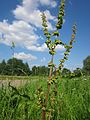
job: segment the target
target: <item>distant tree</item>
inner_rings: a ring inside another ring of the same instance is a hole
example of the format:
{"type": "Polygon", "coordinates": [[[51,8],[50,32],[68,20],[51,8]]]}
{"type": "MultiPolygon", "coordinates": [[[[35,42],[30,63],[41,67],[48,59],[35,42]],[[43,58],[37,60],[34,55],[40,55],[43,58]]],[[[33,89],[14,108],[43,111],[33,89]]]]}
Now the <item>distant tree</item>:
{"type": "Polygon", "coordinates": [[[28,74],[26,75],[31,75],[32,71],[31,72],[28,64],[29,63],[25,63],[25,66],[24,71],[28,74]]]}
{"type": "Polygon", "coordinates": [[[82,74],[82,69],[78,68],[75,68],[77,69],[73,71],[75,77],[80,77],[82,74]]]}
{"type": "Polygon", "coordinates": [[[49,68],[45,66],[36,66],[38,67],[34,66],[32,68],[32,75],[48,75],[49,73],[49,68]]]}
{"type": "Polygon", "coordinates": [[[30,69],[27,63],[23,63],[23,61],[21,60],[15,59],[17,58],[11,58],[13,59],[9,59],[6,64],[5,60],[3,60],[0,64],[0,74],[7,75],[19,75],[17,76],[22,75],[30,75],[31,73],[30,69]]]}
{"type": "Polygon", "coordinates": [[[40,74],[43,75],[48,75],[49,70],[48,67],[44,66],[40,66],[40,74]]]}
{"type": "Polygon", "coordinates": [[[37,68],[38,67],[34,66],[32,68],[32,75],[37,75],[37,68]]]}
{"type": "Polygon", "coordinates": [[[90,56],[89,56],[84,60],[83,61],[83,70],[86,75],[90,75],[90,56]]]}
{"type": "Polygon", "coordinates": [[[6,74],[6,63],[4,59],[0,64],[0,74],[2,75],[6,74]]]}
{"type": "Polygon", "coordinates": [[[69,77],[71,73],[71,71],[69,69],[65,68],[63,68],[61,75],[62,73],[62,77],[69,77]]]}
{"type": "Polygon", "coordinates": [[[9,70],[8,70],[10,75],[23,75],[25,73],[22,72],[23,68],[23,65],[22,60],[19,60],[15,58],[11,58],[13,59],[9,59],[7,62],[7,65],[10,66],[9,70]]]}

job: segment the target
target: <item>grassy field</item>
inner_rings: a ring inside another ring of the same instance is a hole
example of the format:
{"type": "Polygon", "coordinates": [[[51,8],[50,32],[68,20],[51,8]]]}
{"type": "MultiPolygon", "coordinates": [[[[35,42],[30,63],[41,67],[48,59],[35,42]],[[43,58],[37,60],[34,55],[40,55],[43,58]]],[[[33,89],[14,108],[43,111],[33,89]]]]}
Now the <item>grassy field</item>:
{"type": "Polygon", "coordinates": [[[33,80],[34,79],[35,80],[40,78],[42,76],[10,76],[4,75],[0,75],[0,80],[33,80]]]}
{"type": "MultiPolygon", "coordinates": [[[[24,79],[22,80],[28,80],[24,86],[20,86],[18,89],[20,95],[18,95],[18,92],[14,90],[10,87],[2,85],[0,88],[0,120],[41,120],[41,110],[37,103],[38,99],[36,94],[37,90],[41,85],[44,92],[47,87],[47,81],[46,83],[47,77],[42,76],[42,77],[31,76],[33,77],[23,77],[24,79]]],[[[58,95],[56,99],[57,100],[55,104],[54,105],[55,111],[54,111],[52,116],[52,120],[90,120],[90,77],[79,77],[81,78],[77,78],[67,79],[69,78],[63,79],[58,78],[58,95]]],[[[9,79],[12,80],[12,78],[8,77],[5,76],[7,79],[4,78],[4,76],[1,78],[0,76],[0,80],[5,80],[9,79]]],[[[15,80],[19,80],[23,78],[15,77],[14,78],[15,80]],[[20,79],[17,79],[18,78],[20,79]]],[[[50,104],[50,103],[49,101],[48,108],[49,110],[50,104]]]]}

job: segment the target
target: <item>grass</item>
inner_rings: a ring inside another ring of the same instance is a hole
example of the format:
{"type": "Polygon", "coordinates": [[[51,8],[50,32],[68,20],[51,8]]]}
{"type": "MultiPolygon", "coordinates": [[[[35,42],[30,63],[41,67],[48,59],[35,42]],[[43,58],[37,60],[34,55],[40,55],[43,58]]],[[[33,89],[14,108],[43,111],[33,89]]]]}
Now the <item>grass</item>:
{"type": "Polygon", "coordinates": [[[12,76],[4,75],[0,75],[0,80],[29,80],[36,79],[34,80],[41,78],[45,78],[41,76],[12,76]]]}
{"type": "MultiPolygon", "coordinates": [[[[55,111],[54,111],[52,116],[52,120],[90,120],[90,77],[80,77],[82,78],[77,78],[67,79],[69,78],[63,79],[58,78],[58,95],[56,103],[54,105],[55,111]]],[[[30,96],[30,99],[29,99],[25,96],[20,96],[8,86],[6,87],[2,86],[0,89],[0,120],[40,120],[41,118],[41,110],[37,103],[38,99],[37,100],[36,90],[40,87],[38,86],[42,86],[43,90],[44,91],[45,91],[47,82],[46,83],[47,77],[38,77],[34,76],[30,78],[29,78],[30,80],[29,84],[24,85],[23,87],[19,87],[18,90],[21,95],[26,95],[30,96]]],[[[49,110],[50,105],[50,101],[48,107],[49,110]]]]}

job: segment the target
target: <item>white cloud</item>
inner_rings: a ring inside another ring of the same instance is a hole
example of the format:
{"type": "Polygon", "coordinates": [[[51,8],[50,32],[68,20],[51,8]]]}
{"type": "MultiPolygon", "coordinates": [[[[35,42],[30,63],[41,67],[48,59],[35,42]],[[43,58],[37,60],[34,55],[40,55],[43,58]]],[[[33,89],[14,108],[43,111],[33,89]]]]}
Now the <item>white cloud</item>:
{"type": "Polygon", "coordinates": [[[48,0],[39,0],[42,5],[48,5],[52,7],[56,7],[57,5],[56,1],[48,0]]]}
{"type": "MultiPolygon", "coordinates": [[[[47,47],[45,43],[41,45],[38,44],[38,39],[42,37],[40,35],[40,37],[36,34],[35,34],[34,30],[35,32],[35,28],[31,26],[31,25],[24,21],[18,20],[20,21],[15,21],[11,24],[7,23],[9,22],[4,20],[3,22],[0,22],[0,33],[4,34],[4,37],[2,41],[1,42],[7,45],[11,45],[12,41],[14,41],[16,46],[19,46],[24,47],[29,50],[36,51],[40,51],[42,52],[47,50],[47,47]]],[[[58,45],[56,49],[57,50],[64,50],[64,47],[59,45],[58,45]]]]}
{"type": "MultiPolygon", "coordinates": [[[[27,12],[22,10],[22,8],[18,8],[14,11],[12,12],[15,14],[15,18],[21,20],[23,20],[35,26],[36,27],[41,28],[42,27],[42,23],[41,16],[42,12],[40,10],[36,10],[32,11],[31,15],[29,12],[27,12]]],[[[47,22],[48,20],[47,25],[48,23],[48,29],[51,30],[52,30],[53,27],[49,21],[50,20],[56,21],[56,18],[50,14],[51,13],[47,10],[46,9],[45,13],[47,17],[47,22]]]]}
{"type": "MultiPolygon", "coordinates": [[[[35,33],[35,32],[37,29],[36,27],[40,28],[41,26],[42,21],[41,20],[41,12],[38,8],[38,7],[40,4],[43,5],[48,5],[52,7],[54,7],[56,3],[55,1],[53,2],[50,0],[23,0],[21,5],[17,6],[15,10],[13,10],[13,13],[16,19],[17,20],[14,20],[10,25],[7,20],[3,20],[3,22],[0,22],[0,36],[2,39],[2,43],[6,44],[7,45],[11,46],[12,41],[14,41],[16,46],[19,46],[24,47],[29,50],[36,51],[40,51],[42,52],[47,50],[47,47],[45,43],[41,45],[38,44],[38,40],[43,38],[35,33]],[[4,34],[4,38],[3,36],[4,34]]],[[[47,21],[49,30],[53,30],[54,29],[52,25],[49,21],[52,20],[52,21],[56,21],[56,17],[51,15],[50,11],[48,10],[46,10],[44,11],[47,17],[48,23],[47,21]]],[[[61,46],[57,46],[56,50],[63,50],[63,47],[61,46]]]]}
{"type": "MultiPolygon", "coordinates": [[[[37,27],[41,28],[42,27],[41,23],[42,25],[41,14],[42,12],[38,9],[39,3],[43,4],[44,5],[48,5],[53,6],[53,2],[50,0],[32,0],[34,1],[30,0],[23,0],[23,1],[22,5],[17,6],[17,7],[14,11],[13,9],[13,13],[16,19],[21,20],[23,20],[31,24],[36,26],[37,27]]],[[[45,10],[47,11],[44,11],[47,17],[48,22],[49,26],[50,27],[48,27],[51,31],[53,27],[50,23],[49,20],[51,20],[55,21],[56,20],[55,16],[52,16],[49,10],[45,10]]],[[[56,3],[55,1],[54,4],[56,3]]]]}
{"type": "Polygon", "coordinates": [[[19,52],[21,53],[14,53],[14,57],[18,59],[20,59],[32,61],[37,59],[37,57],[30,54],[27,54],[23,52],[19,52]]]}
{"type": "Polygon", "coordinates": [[[33,46],[35,45],[31,46],[27,46],[28,49],[30,50],[43,52],[47,50],[47,47],[45,43],[40,46],[33,46]]]}
{"type": "Polygon", "coordinates": [[[16,46],[20,46],[28,48],[27,47],[27,45],[31,46],[38,43],[37,42],[37,41],[39,37],[37,37],[39,36],[35,34],[34,29],[35,31],[34,27],[31,26],[31,25],[24,21],[15,21],[11,24],[10,24],[6,21],[2,21],[4,22],[0,22],[0,33],[4,34],[4,40],[3,38],[2,43],[4,43],[8,45],[12,45],[11,44],[13,40],[15,42],[16,46]]]}
{"type": "Polygon", "coordinates": [[[56,50],[64,51],[65,50],[64,46],[60,45],[57,45],[56,48],[56,50]]]}
{"type": "Polygon", "coordinates": [[[52,7],[56,7],[57,5],[56,1],[52,1],[51,4],[52,7]]]}
{"type": "Polygon", "coordinates": [[[47,19],[50,20],[55,20],[57,18],[54,16],[52,16],[49,10],[45,10],[44,12],[45,14],[47,19]]]}

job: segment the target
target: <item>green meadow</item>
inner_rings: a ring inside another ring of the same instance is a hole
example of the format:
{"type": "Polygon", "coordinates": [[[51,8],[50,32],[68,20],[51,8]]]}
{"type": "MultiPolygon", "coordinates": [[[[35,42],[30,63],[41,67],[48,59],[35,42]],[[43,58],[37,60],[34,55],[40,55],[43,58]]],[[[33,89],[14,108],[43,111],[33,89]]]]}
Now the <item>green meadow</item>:
{"type": "MultiPolygon", "coordinates": [[[[7,85],[2,84],[0,88],[0,120],[40,120],[41,118],[41,109],[37,102],[38,101],[37,94],[37,89],[41,87],[42,86],[43,91],[46,91],[47,87],[47,77],[43,76],[33,76],[31,77],[22,77],[21,79],[24,78],[24,82],[26,79],[26,83],[22,86],[23,85],[18,86],[20,87],[14,86],[14,88],[10,87],[9,84],[7,85]],[[15,91],[14,89],[15,87],[15,91]]],[[[54,107],[55,112],[54,110],[53,113],[51,117],[52,120],[90,120],[90,76],[86,77],[85,76],[81,77],[75,78],[68,79],[70,78],[58,78],[58,96],[56,96],[56,102],[53,107],[54,107]]],[[[19,79],[20,80],[20,77],[13,77],[13,81],[17,79],[17,83],[19,79]]],[[[51,101],[49,101],[47,107],[48,110],[51,105],[51,101]]],[[[10,77],[8,77],[6,78],[10,79],[10,77]]],[[[3,79],[4,81],[6,80],[4,79],[3,79]]],[[[1,79],[1,75],[0,78],[1,79]]],[[[0,81],[1,83],[1,80],[0,81]]],[[[53,87],[52,88],[53,90],[53,87]]]]}

